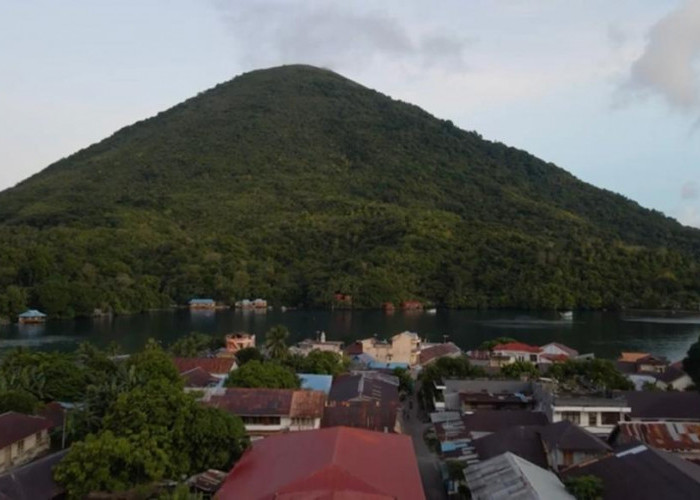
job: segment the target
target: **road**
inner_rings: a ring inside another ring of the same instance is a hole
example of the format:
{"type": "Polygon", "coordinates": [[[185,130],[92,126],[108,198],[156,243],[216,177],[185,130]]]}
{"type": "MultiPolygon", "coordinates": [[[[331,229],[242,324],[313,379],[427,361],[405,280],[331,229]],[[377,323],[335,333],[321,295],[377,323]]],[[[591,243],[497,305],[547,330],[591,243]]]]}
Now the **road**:
{"type": "MultiPolygon", "coordinates": [[[[430,425],[422,422],[419,417],[417,398],[414,394],[410,399],[413,401],[412,408],[408,410],[409,418],[404,420],[404,433],[412,437],[415,451],[425,495],[428,500],[447,500],[447,495],[444,488],[439,468],[437,455],[432,452],[425,443],[423,435],[430,425]]],[[[403,405],[408,409],[408,399],[403,405]]]]}

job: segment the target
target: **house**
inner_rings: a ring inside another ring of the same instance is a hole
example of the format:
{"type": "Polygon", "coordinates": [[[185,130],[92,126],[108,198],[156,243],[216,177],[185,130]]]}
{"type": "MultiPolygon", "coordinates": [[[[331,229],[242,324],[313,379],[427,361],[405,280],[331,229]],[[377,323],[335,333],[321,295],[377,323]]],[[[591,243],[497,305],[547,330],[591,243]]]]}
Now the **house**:
{"type": "Polygon", "coordinates": [[[685,391],[694,384],[692,379],[683,369],[681,360],[670,365],[661,373],[656,378],[655,386],[665,390],[685,391]]]}
{"type": "Polygon", "coordinates": [[[180,373],[181,376],[184,382],[185,390],[199,390],[217,387],[222,385],[225,379],[217,377],[209,373],[200,367],[196,367],[180,373]]]}
{"type": "Polygon", "coordinates": [[[234,355],[240,350],[248,348],[254,348],[256,345],[256,335],[243,332],[237,332],[239,333],[228,334],[225,336],[226,352],[229,354],[234,355]]]}
{"type": "Polygon", "coordinates": [[[39,311],[34,309],[30,309],[22,313],[18,316],[18,322],[21,324],[37,324],[46,323],[47,315],[39,311]]]}
{"type": "Polygon", "coordinates": [[[208,393],[203,400],[204,404],[222,409],[241,418],[249,435],[254,439],[284,432],[318,429],[321,423],[326,396],[323,392],[317,391],[286,389],[246,388],[220,388],[208,393]]]}
{"type": "Polygon", "coordinates": [[[267,310],[268,304],[266,300],[259,298],[253,300],[245,299],[235,302],[235,308],[239,309],[248,310],[267,310]]]}
{"type": "Polygon", "coordinates": [[[226,377],[235,368],[235,360],[232,358],[210,357],[174,357],[173,362],[181,374],[194,368],[199,368],[214,376],[221,377],[226,377]]]}
{"type": "Polygon", "coordinates": [[[440,442],[468,439],[475,439],[516,426],[539,426],[548,424],[547,416],[540,412],[520,410],[503,411],[495,410],[483,410],[463,415],[458,421],[451,421],[434,424],[436,434],[440,442]]]}
{"type": "Polygon", "coordinates": [[[567,357],[571,359],[575,358],[579,356],[579,352],[576,350],[563,344],[558,343],[554,342],[551,342],[540,347],[542,354],[553,355],[562,355],[567,357]]]}
{"type": "Polygon", "coordinates": [[[362,353],[367,354],[378,362],[383,363],[397,362],[412,365],[417,363],[421,345],[421,341],[417,333],[411,332],[403,332],[393,336],[389,341],[381,341],[373,337],[365,339],[359,341],[362,347],[362,353]]]}
{"type": "Polygon", "coordinates": [[[498,357],[503,357],[508,359],[508,363],[512,363],[518,361],[527,361],[536,364],[541,363],[542,348],[519,342],[509,342],[502,344],[498,344],[491,349],[491,352],[498,357]]]}
{"type": "Polygon", "coordinates": [[[342,356],[343,341],[327,341],[325,332],[320,332],[319,336],[317,340],[311,339],[307,339],[303,340],[296,345],[290,348],[290,352],[304,356],[306,356],[315,350],[326,351],[335,353],[342,356]]]}
{"type": "Polygon", "coordinates": [[[345,427],[361,428],[374,431],[400,433],[402,428],[399,416],[399,401],[383,402],[362,400],[364,401],[351,401],[329,404],[325,407],[321,427],[323,428],[344,426],[345,427]]]}
{"type": "Polygon", "coordinates": [[[654,391],[623,391],[619,393],[627,400],[631,410],[624,420],[633,421],[700,421],[700,393],[696,392],[654,391]]]}
{"type": "Polygon", "coordinates": [[[688,499],[700,498],[700,467],[690,462],[666,452],[654,449],[646,445],[629,445],[624,449],[595,461],[581,463],[562,472],[563,479],[592,475],[601,479],[603,484],[603,500],[631,499],[637,500],[688,499]]]}
{"type": "Polygon", "coordinates": [[[663,372],[669,364],[667,358],[652,355],[648,353],[634,352],[622,352],[616,363],[619,370],[624,373],[641,373],[654,374],[663,372]]]}
{"type": "Polygon", "coordinates": [[[558,392],[554,389],[544,385],[536,384],[535,397],[537,401],[537,408],[545,412],[552,423],[567,420],[582,427],[597,436],[607,437],[618,422],[625,420],[631,412],[631,408],[624,394],[617,393],[613,394],[594,392],[581,393],[565,392],[558,392]]]}
{"type": "Polygon", "coordinates": [[[506,498],[529,500],[574,500],[573,496],[567,492],[564,485],[555,474],[536,465],[512,453],[508,452],[480,463],[471,465],[464,470],[465,477],[471,494],[471,498],[477,500],[508,499],[506,498]]]}
{"type": "Polygon", "coordinates": [[[333,378],[333,382],[331,388],[328,398],[328,404],[332,405],[339,402],[360,401],[376,401],[382,403],[391,403],[399,401],[399,393],[398,393],[399,381],[397,377],[376,372],[368,371],[364,371],[347,374],[342,374],[333,378]]]}
{"type": "Polygon", "coordinates": [[[510,357],[497,355],[490,351],[486,350],[469,350],[466,354],[468,360],[471,365],[480,367],[487,371],[491,371],[495,374],[500,372],[501,367],[511,362],[510,357]]]}
{"type": "Polygon", "coordinates": [[[15,412],[7,412],[0,415],[0,472],[4,472],[12,468],[26,463],[48,452],[50,445],[49,431],[53,426],[52,421],[46,418],[27,415],[15,412]]]}
{"type": "Polygon", "coordinates": [[[28,500],[64,498],[65,494],[64,488],[53,480],[53,469],[69,450],[64,450],[59,452],[51,454],[15,468],[10,471],[0,475],[0,499],[15,500],[28,500]]]}
{"type": "Polygon", "coordinates": [[[444,409],[454,411],[468,411],[480,409],[526,409],[533,408],[535,404],[533,396],[533,384],[527,381],[507,380],[470,380],[448,379],[441,385],[436,385],[434,405],[436,409],[444,409]]]}
{"type": "Polygon", "coordinates": [[[213,299],[207,298],[193,298],[188,303],[190,310],[212,310],[216,309],[216,303],[213,299]]]}
{"type": "Polygon", "coordinates": [[[423,489],[411,438],[407,436],[381,433],[344,427],[337,427],[306,432],[283,434],[253,443],[233,468],[217,495],[218,500],[238,499],[255,500],[290,499],[349,499],[353,498],[382,499],[425,500],[423,489]]]}
{"type": "Polygon", "coordinates": [[[511,427],[474,439],[472,445],[480,461],[484,461],[508,452],[512,453],[542,468],[548,468],[548,461],[541,440],[540,431],[544,426],[530,425],[520,425],[511,427]]]}
{"type": "Polygon", "coordinates": [[[612,448],[605,442],[583,428],[566,420],[550,424],[542,427],[539,433],[547,457],[548,467],[557,472],[576,464],[602,457],[611,452],[612,448]]]}
{"type": "Polygon", "coordinates": [[[557,472],[567,467],[586,461],[599,458],[611,452],[612,448],[605,442],[578,426],[567,421],[563,421],[558,423],[534,426],[518,426],[507,428],[474,440],[472,444],[480,459],[485,460],[506,452],[510,452],[541,467],[550,469],[557,472]]]}
{"type": "Polygon", "coordinates": [[[460,357],[462,353],[461,349],[452,342],[448,342],[446,343],[434,344],[423,346],[419,353],[419,358],[418,363],[424,367],[436,360],[442,357],[449,357],[453,358],[460,357]]]}
{"type": "Polygon", "coordinates": [[[692,422],[669,422],[663,421],[651,422],[647,421],[643,422],[622,422],[618,424],[611,434],[609,439],[610,443],[617,447],[637,443],[643,443],[654,448],[673,453],[683,458],[695,461],[700,461],[700,421],[692,422]]]}

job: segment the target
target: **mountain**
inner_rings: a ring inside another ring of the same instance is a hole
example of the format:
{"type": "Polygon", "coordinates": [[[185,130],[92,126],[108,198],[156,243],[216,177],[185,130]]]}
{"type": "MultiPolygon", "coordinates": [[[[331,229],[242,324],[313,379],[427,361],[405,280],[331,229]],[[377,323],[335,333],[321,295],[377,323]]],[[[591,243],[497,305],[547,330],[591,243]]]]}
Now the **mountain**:
{"type": "Polygon", "coordinates": [[[249,72],[217,86],[155,116],[122,129],[110,137],[57,162],[13,188],[0,193],[0,315],[12,315],[25,306],[35,306],[57,316],[85,315],[97,308],[119,312],[139,311],[184,302],[194,296],[211,296],[224,302],[259,295],[277,304],[331,306],[335,291],[352,295],[355,307],[376,307],[383,302],[416,299],[452,307],[598,308],[647,307],[697,307],[700,302],[700,233],[621,196],[586,184],[559,167],[434,117],[415,106],[392,99],[325,69],[296,65],[249,72]]]}

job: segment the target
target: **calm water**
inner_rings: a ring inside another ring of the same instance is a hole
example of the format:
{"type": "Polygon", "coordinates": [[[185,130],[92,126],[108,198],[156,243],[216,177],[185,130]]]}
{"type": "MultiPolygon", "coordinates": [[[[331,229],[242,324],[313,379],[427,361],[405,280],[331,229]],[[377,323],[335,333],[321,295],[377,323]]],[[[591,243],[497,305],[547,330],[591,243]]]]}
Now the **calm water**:
{"type": "Polygon", "coordinates": [[[45,325],[33,326],[8,325],[0,327],[0,351],[20,345],[49,350],[72,350],[78,342],[88,340],[102,346],[116,340],[128,353],[137,350],[152,336],[167,345],[192,330],[217,335],[243,330],[262,336],[272,325],[283,324],[290,330],[292,342],[315,336],[316,331],[325,331],[329,340],[349,341],[377,334],[381,338],[405,330],[414,331],[431,341],[441,341],[444,335],[464,349],[476,347],[484,340],[509,335],[527,343],[542,344],[552,341],[564,343],[583,352],[592,352],[601,357],[617,357],[621,350],[643,351],[666,356],[672,360],[682,359],[689,346],[700,336],[700,315],[654,315],[643,313],[575,312],[573,321],[561,321],[557,314],[509,311],[439,311],[435,315],[397,312],[390,316],[380,311],[272,311],[265,313],[247,313],[231,310],[191,313],[186,310],[110,318],[69,321],[51,321],[45,325]]]}

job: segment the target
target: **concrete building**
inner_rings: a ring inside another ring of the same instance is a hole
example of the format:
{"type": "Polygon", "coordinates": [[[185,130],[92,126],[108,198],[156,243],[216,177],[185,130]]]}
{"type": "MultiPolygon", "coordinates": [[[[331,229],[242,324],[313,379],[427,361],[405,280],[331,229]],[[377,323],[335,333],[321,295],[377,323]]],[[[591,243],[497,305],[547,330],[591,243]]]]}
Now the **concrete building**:
{"type": "Polygon", "coordinates": [[[240,350],[248,348],[254,348],[256,345],[256,335],[243,332],[232,333],[225,336],[226,349],[226,353],[234,355],[240,350]]]}
{"type": "Polygon", "coordinates": [[[417,365],[421,347],[421,341],[417,333],[407,331],[395,335],[388,341],[381,341],[375,338],[369,338],[358,341],[362,349],[362,353],[366,353],[379,363],[406,363],[410,365],[417,365]]]}
{"type": "Polygon", "coordinates": [[[15,412],[7,412],[0,415],[0,473],[28,462],[48,452],[50,445],[49,431],[53,425],[50,419],[27,415],[15,412]]]}

